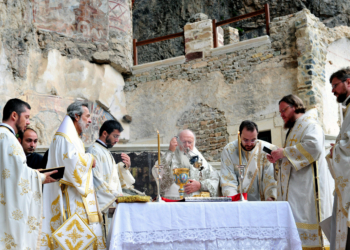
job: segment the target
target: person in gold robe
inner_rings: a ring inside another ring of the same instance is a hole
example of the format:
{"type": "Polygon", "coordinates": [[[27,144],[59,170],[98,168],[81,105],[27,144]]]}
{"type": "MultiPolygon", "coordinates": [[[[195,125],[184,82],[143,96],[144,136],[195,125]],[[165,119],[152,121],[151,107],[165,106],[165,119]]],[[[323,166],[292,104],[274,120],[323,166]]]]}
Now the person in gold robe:
{"type": "Polygon", "coordinates": [[[322,128],[319,124],[317,118],[317,109],[312,109],[307,111],[301,99],[294,95],[289,95],[282,98],[279,102],[279,108],[281,116],[284,122],[284,128],[288,130],[284,146],[273,151],[267,156],[270,162],[276,163],[275,168],[278,173],[276,177],[278,182],[277,189],[278,201],[288,201],[291,207],[302,244],[303,249],[324,249],[324,247],[329,247],[329,243],[322,231],[320,226],[320,222],[329,217],[332,211],[332,179],[329,172],[325,158],[324,134],[322,128]]]}
{"type": "MultiPolygon", "coordinates": [[[[67,220],[76,213],[78,214],[83,222],[88,225],[97,238],[94,242],[90,243],[91,239],[83,237],[78,240],[85,244],[89,244],[87,249],[106,249],[106,243],[102,233],[102,225],[103,221],[97,200],[93,180],[92,168],[94,168],[96,163],[92,154],[86,153],[81,137],[88,127],[91,122],[90,114],[87,102],[77,101],[67,107],[67,114],[56,133],[50,146],[48,156],[47,169],[51,168],[65,166],[64,177],[57,183],[47,185],[44,189],[44,217],[41,250],[57,249],[61,249],[56,240],[52,238],[52,234],[67,220]]],[[[63,235],[62,237],[73,246],[77,244],[75,235],[63,235]]]]}
{"type": "Polygon", "coordinates": [[[58,171],[53,171],[44,174],[28,167],[26,163],[26,156],[21,146],[16,137],[17,132],[23,132],[30,123],[29,119],[31,106],[29,104],[21,100],[15,98],[8,101],[4,107],[3,112],[3,120],[0,124],[0,213],[0,249],[36,249],[40,242],[40,237],[42,217],[42,184],[50,183],[56,181],[49,176],[58,171]]]}
{"type": "Polygon", "coordinates": [[[342,103],[346,108],[343,123],[341,126],[339,134],[334,145],[333,145],[327,158],[332,175],[335,181],[335,192],[331,228],[331,239],[330,241],[332,250],[350,249],[350,236],[349,232],[350,220],[349,213],[350,215],[350,185],[349,181],[350,177],[349,159],[350,151],[350,113],[349,109],[350,103],[350,67],[339,70],[330,76],[330,82],[332,85],[332,91],[337,98],[337,102],[342,103]]]}
{"type": "Polygon", "coordinates": [[[274,178],[274,169],[273,164],[268,161],[263,148],[274,149],[278,147],[266,142],[258,139],[258,127],[253,121],[246,120],[241,123],[239,130],[241,137],[241,149],[242,165],[245,165],[245,173],[242,184],[240,183],[238,165],[240,165],[239,158],[239,150],[238,139],[225,146],[221,155],[221,167],[220,184],[223,196],[233,196],[239,193],[239,185],[242,185],[242,192],[248,194],[248,200],[257,201],[273,201],[277,199],[277,184],[274,178]]]}

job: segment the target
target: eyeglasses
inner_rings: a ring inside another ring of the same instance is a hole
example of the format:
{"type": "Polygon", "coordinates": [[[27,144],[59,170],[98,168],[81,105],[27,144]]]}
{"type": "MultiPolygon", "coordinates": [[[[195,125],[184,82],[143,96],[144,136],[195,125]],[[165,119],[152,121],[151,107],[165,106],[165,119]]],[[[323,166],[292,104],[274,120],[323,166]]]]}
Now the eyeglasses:
{"type": "Polygon", "coordinates": [[[292,106],[287,106],[287,107],[283,109],[280,111],[278,112],[281,114],[285,113],[288,108],[292,106]]]}
{"type": "Polygon", "coordinates": [[[256,139],[249,140],[247,139],[243,139],[242,141],[247,144],[248,143],[250,142],[255,144],[256,140],[256,139]]]}
{"type": "Polygon", "coordinates": [[[188,145],[192,145],[193,143],[193,141],[182,141],[181,142],[183,145],[187,144],[188,145]]]}
{"type": "Polygon", "coordinates": [[[333,85],[332,83],[331,87],[332,85],[332,90],[336,88],[339,84],[344,82],[347,80],[343,81],[337,83],[333,85]]]}

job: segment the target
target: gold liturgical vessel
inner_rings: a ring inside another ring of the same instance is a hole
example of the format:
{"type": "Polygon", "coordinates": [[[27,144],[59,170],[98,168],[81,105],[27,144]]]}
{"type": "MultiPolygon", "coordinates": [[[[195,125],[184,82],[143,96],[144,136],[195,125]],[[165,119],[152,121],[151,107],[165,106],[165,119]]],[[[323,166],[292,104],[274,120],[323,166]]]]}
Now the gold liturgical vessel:
{"type": "Polygon", "coordinates": [[[184,188],[182,187],[188,183],[189,177],[189,169],[187,168],[175,168],[177,169],[173,169],[174,182],[178,185],[180,186],[179,191],[180,199],[183,199],[184,197],[184,188]]]}

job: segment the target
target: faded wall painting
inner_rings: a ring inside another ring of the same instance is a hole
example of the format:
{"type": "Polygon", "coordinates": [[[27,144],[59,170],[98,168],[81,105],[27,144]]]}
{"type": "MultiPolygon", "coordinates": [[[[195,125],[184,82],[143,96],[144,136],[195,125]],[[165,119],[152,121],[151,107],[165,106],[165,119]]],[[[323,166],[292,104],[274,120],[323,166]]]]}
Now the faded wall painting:
{"type": "Polygon", "coordinates": [[[78,40],[85,41],[106,42],[108,39],[108,10],[109,12],[108,0],[33,0],[33,18],[34,22],[39,29],[50,31],[53,31],[78,40]]]}
{"type": "Polygon", "coordinates": [[[110,30],[117,30],[123,32],[131,32],[131,26],[130,5],[130,0],[109,0],[109,26],[110,30]]]}

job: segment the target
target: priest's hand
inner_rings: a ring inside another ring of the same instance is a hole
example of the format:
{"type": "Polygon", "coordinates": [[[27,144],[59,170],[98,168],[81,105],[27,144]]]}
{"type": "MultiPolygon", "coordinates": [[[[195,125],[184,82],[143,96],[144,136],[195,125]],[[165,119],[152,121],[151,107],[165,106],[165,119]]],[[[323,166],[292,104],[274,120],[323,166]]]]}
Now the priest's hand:
{"type": "Polygon", "coordinates": [[[189,183],[185,185],[184,184],[185,193],[189,194],[197,191],[200,190],[201,186],[201,183],[195,180],[189,180],[189,183]]]}
{"type": "Polygon", "coordinates": [[[96,166],[96,160],[95,157],[92,165],[92,168],[95,168],[96,166]]]}
{"type": "Polygon", "coordinates": [[[127,169],[131,166],[131,162],[130,158],[127,154],[123,153],[122,152],[121,157],[123,162],[126,166],[126,170],[127,169]]]}
{"type": "Polygon", "coordinates": [[[285,157],[283,154],[284,148],[279,148],[277,149],[272,151],[271,154],[271,155],[275,161],[276,161],[285,157]]]}
{"type": "Polygon", "coordinates": [[[175,152],[177,146],[178,146],[177,142],[177,138],[175,137],[173,137],[170,142],[169,149],[170,151],[175,152]]]}
{"type": "Polygon", "coordinates": [[[275,201],[275,199],[273,197],[269,197],[269,199],[268,197],[266,201],[275,201]]]}
{"type": "Polygon", "coordinates": [[[51,182],[55,182],[58,181],[49,176],[51,175],[58,172],[59,171],[55,170],[54,171],[43,173],[45,175],[45,179],[43,183],[41,184],[53,183],[51,182]]]}
{"type": "Polygon", "coordinates": [[[329,144],[331,145],[330,154],[330,158],[334,157],[332,156],[333,152],[333,149],[335,144],[333,143],[329,144]]]}
{"type": "Polygon", "coordinates": [[[277,161],[269,154],[268,154],[266,155],[269,162],[274,163],[277,161]]]}

